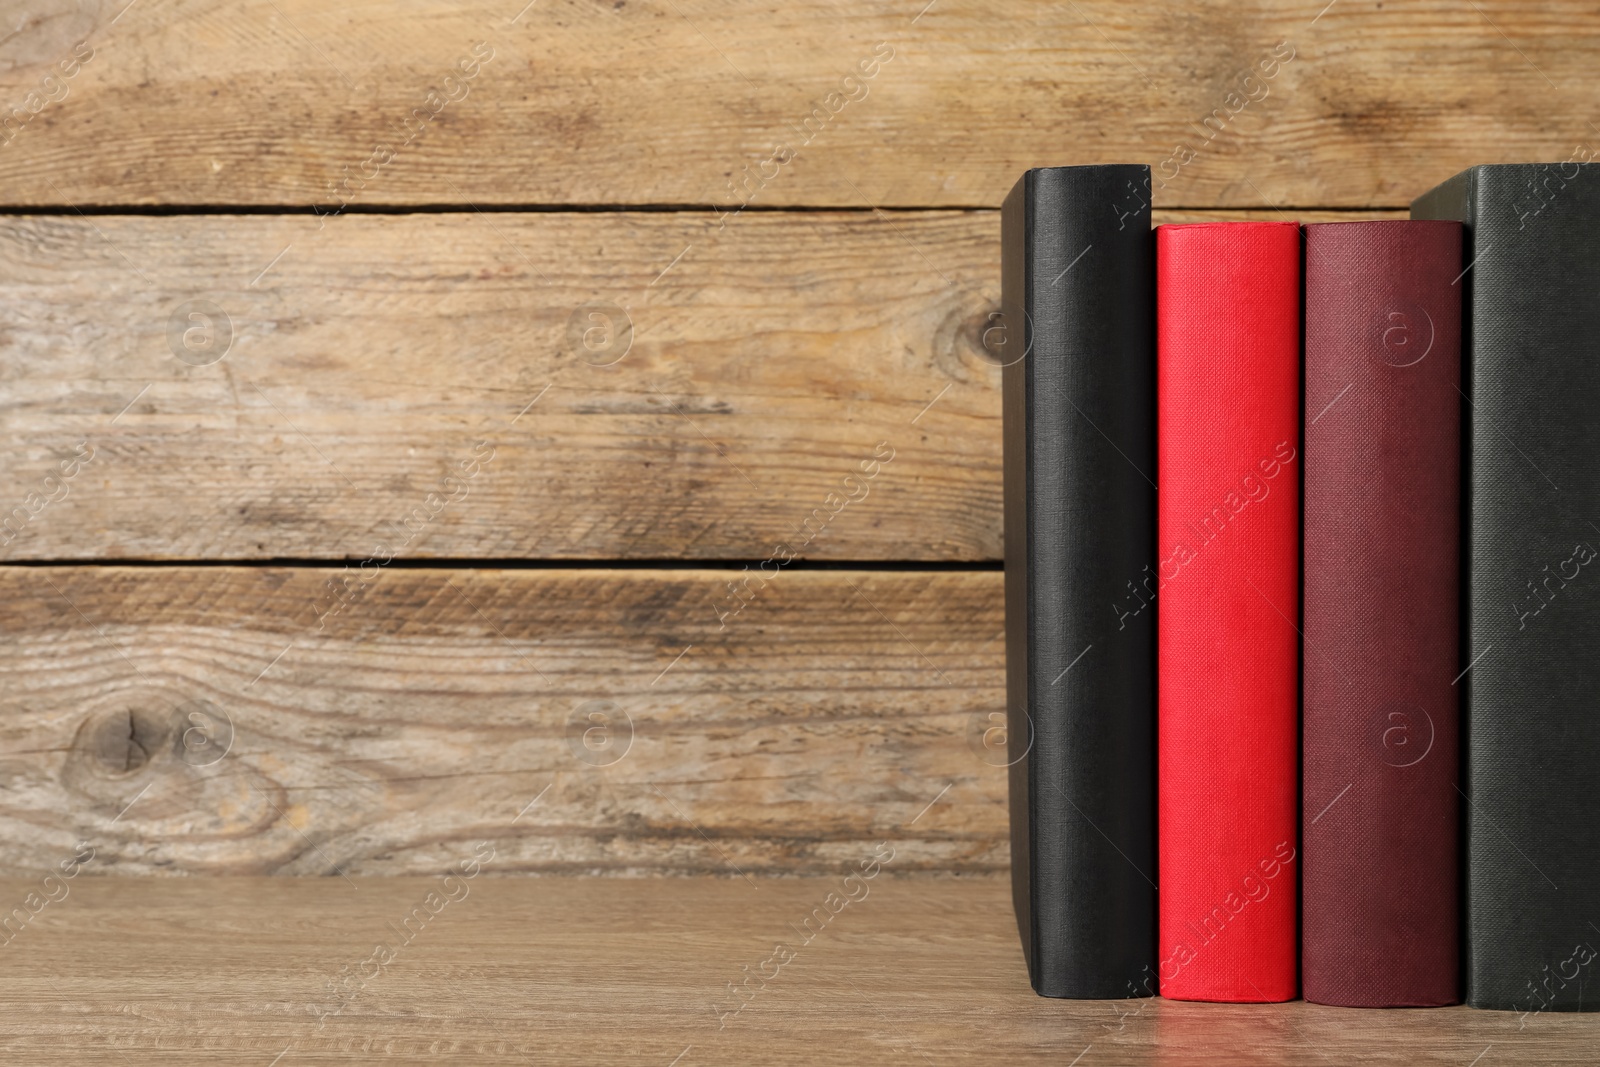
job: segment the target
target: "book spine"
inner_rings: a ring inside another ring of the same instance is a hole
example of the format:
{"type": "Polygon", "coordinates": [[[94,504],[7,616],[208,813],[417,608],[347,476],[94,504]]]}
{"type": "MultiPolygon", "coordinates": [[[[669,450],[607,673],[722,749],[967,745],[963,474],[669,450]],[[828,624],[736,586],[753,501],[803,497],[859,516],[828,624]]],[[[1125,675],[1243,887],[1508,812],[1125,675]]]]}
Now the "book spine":
{"type": "Polygon", "coordinates": [[[1307,1001],[1351,1007],[1431,1006],[1459,1001],[1458,781],[1458,616],[1460,476],[1461,226],[1457,222],[1398,220],[1310,225],[1305,228],[1305,379],[1304,482],[1302,983],[1307,1001]]]}
{"type": "Polygon", "coordinates": [[[1298,226],[1290,223],[1221,223],[1157,228],[1159,541],[1159,739],[1160,993],[1174,999],[1250,1002],[1291,1000],[1297,993],[1298,757],[1301,238],[1298,226]]]}
{"type": "Polygon", "coordinates": [[[1462,283],[1465,293],[1466,582],[1459,688],[1464,689],[1465,939],[1466,1002],[1477,1007],[1532,1013],[1600,1009],[1600,791],[1600,717],[1594,706],[1600,683],[1600,537],[1594,503],[1600,499],[1600,271],[1600,167],[1575,155],[1564,163],[1480,166],[1460,174],[1414,202],[1411,217],[1454,219],[1467,224],[1462,283]]]}
{"type": "Polygon", "coordinates": [[[1154,560],[1154,283],[1147,166],[1093,166],[1034,170],[1025,175],[1004,205],[1002,282],[1008,748],[1014,900],[1033,987],[1046,997],[1107,998],[1152,995],[1155,983],[1154,608],[1138,595],[1154,560]]]}

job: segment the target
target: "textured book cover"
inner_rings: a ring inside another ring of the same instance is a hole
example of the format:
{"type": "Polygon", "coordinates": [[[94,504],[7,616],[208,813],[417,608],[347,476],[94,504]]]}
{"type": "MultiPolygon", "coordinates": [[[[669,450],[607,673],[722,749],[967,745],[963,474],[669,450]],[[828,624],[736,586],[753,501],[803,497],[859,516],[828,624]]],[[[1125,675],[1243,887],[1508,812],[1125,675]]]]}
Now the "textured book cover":
{"type": "Polygon", "coordinates": [[[1042,996],[1114,999],[1154,994],[1155,943],[1154,705],[1155,687],[1154,608],[1136,595],[1154,556],[1154,277],[1147,166],[1113,165],[1032,169],[1016,184],[1003,206],[1003,374],[1007,703],[1013,898],[1032,985],[1042,996]]]}
{"type": "Polygon", "coordinates": [[[1293,223],[1221,223],[1157,228],[1159,557],[1149,577],[1159,603],[1159,739],[1160,993],[1168,998],[1243,1002],[1288,1000],[1297,993],[1300,413],[1301,236],[1293,223]]]}
{"type": "Polygon", "coordinates": [[[1305,226],[1305,344],[1303,681],[1302,982],[1305,1000],[1363,1007],[1447,1005],[1459,1000],[1458,708],[1461,292],[1462,228],[1457,222],[1389,220],[1305,226]]]}
{"type": "Polygon", "coordinates": [[[1600,1009],[1600,654],[1600,506],[1600,164],[1569,163],[1480,166],[1464,172],[1415,201],[1413,219],[1455,219],[1466,225],[1465,306],[1466,582],[1460,689],[1464,689],[1466,1000],[1474,1006],[1529,1012],[1600,1009]]]}

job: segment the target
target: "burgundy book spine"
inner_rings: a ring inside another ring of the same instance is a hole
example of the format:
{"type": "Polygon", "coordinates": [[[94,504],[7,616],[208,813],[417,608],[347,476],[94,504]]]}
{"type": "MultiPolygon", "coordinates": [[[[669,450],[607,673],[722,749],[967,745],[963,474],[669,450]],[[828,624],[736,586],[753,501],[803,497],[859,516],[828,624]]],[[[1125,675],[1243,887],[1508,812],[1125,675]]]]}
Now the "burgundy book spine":
{"type": "Polygon", "coordinates": [[[1461,347],[1462,228],[1456,222],[1396,220],[1306,226],[1304,478],[1302,984],[1307,1001],[1344,1006],[1426,1006],[1459,1001],[1458,736],[1461,347]]]}

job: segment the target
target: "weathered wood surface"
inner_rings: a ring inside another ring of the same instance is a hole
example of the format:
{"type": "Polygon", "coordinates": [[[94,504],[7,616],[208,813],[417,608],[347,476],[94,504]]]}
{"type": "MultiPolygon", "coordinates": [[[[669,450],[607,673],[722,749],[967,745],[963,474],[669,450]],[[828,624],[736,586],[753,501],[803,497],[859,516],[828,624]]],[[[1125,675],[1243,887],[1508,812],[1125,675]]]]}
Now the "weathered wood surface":
{"type": "MultiPolygon", "coordinates": [[[[1188,1065],[1307,1067],[1591,1067],[1600,1038],[1600,1017],[1445,1009],[1352,1010],[1297,1003],[1269,1005],[1046,1000],[1029,991],[1004,879],[897,879],[905,838],[889,826],[880,841],[841,856],[826,877],[787,880],[689,879],[642,881],[493,878],[502,861],[464,840],[442,854],[439,864],[477,863],[475,878],[341,879],[73,879],[1,950],[7,980],[0,987],[0,1063],[159,1066],[187,1062],[333,1066],[352,1062],[516,1064],[915,1064],[1188,1065]],[[862,861],[892,851],[872,879],[844,880],[862,861]],[[831,894],[856,899],[816,918],[831,894]],[[769,961],[779,943],[795,954],[779,967],[769,961]],[[371,961],[379,944],[393,952],[382,965],[371,961]]],[[[31,881],[0,883],[0,900],[9,907],[41,889],[31,881]]]]}
{"type": "Polygon", "coordinates": [[[82,839],[94,843],[96,873],[388,875],[434,872],[463,841],[493,840],[501,872],[748,875],[828,872],[898,827],[901,871],[994,872],[1007,864],[1004,755],[983,745],[991,714],[1003,711],[1002,575],[997,572],[781,571],[729,595],[739,570],[567,571],[373,568],[368,581],[352,568],[351,593],[329,597],[330,567],[0,567],[0,875],[42,875],[82,839]]]}
{"type": "Polygon", "coordinates": [[[312,204],[673,204],[731,208],[750,195],[757,206],[995,206],[1020,170],[1046,162],[1146,161],[1158,167],[1186,145],[1196,156],[1176,165],[1156,202],[1170,207],[1397,206],[1473,162],[1568,158],[1577,144],[1598,145],[1591,77],[1600,56],[1600,13],[1589,0],[1379,3],[1267,0],[1135,5],[1100,0],[1041,6],[1028,0],[901,0],[844,6],[820,0],[771,6],[688,0],[423,0],[409,5],[327,5],[308,0],[141,0],[43,0],[10,14],[0,42],[0,100],[13,110],[12,141],[0,149],[0,184],[7,204],[269,204],[309,211],[312,204]]]}
{"type": "MultiPolygon", "coordinates": [[[[406,558],[762,559],[840,491],[857,495],[802,550],[814,559],[991,560],[1001,556],[999,371],[982,342],[998,300],[998,217],[992,212],[752,214],[724,231],[687,213],[465,214],[313,218],[309,216],[14,217],[0,221],[0,284],[9,308],[0,335],[0,559],[366,559],[381,550],[406,558]],[[893,456],[862,489],[844,483],[876,454],[893,456]],[[68,480],[58,470],[82,442],[90,459],[68,480]],[[609,302],[615,331],[583,309],[609,302]]],[[[1214,217],[1166,212],[1166,222],[1214,217]]]]}

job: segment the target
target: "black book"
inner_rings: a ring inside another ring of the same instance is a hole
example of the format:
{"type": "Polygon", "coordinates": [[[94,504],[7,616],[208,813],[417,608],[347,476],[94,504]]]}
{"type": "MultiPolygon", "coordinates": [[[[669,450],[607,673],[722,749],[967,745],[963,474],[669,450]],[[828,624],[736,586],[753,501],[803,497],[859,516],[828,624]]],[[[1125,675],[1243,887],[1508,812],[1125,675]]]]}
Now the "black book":
{"type": "Polygon", "coordinates": [[[1155,820],[1155,620],[1151,577],[1156,559],[1154,273],[1148,166],[1108,165],[1029,170],[1004,202],[1002,279],[1007,713],[1013,898],[1032,985],[1040,995],[1075,998],[1150,996],[1156,987],[1155,820]]]}
{"type": "Polygon", "coordinates": [[[1412,218],[1459,220],[1465,224],[1465,408],[1463,644],[1465,847],[1466,1000],[1475,1007],[1528,1011],[1600,1009],[1600,494],[1600,165],[1570,163],[1478,166],[1462,173],[1413,202],[1412,218]]]}

